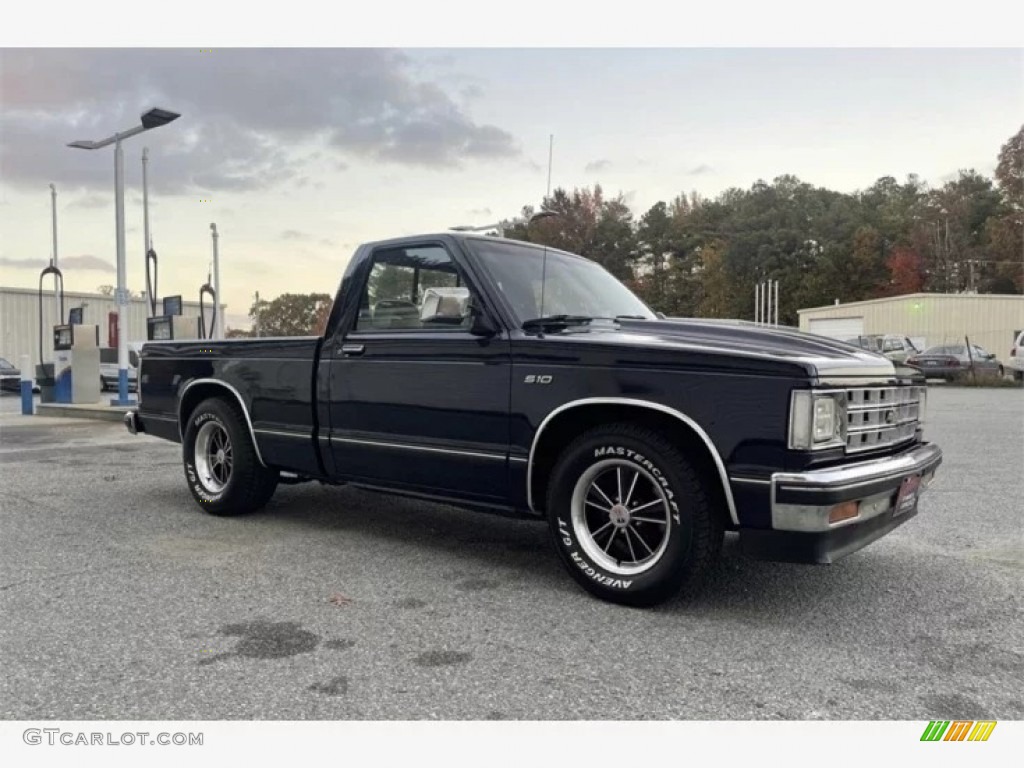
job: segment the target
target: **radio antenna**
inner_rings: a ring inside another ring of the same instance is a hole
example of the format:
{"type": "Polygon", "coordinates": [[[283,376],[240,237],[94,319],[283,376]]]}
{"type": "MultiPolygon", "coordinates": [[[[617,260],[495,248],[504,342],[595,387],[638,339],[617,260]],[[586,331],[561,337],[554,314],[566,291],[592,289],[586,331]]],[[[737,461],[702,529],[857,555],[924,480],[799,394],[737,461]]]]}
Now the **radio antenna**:
{"type": "MultiPolygon", "coordinates": [[[[549,134],[549,158],[547,182],[547,189],[544,201],[541,211],[530,220],[548,212],[544,208],[550,196],[553,152],[553,134],[549,134]]],[[[546,266],[547,246],[545,242],[542,257],[542,280],[539,313],[539,317],[544,318],[544,312],[546,281],[546,266]]],[[[529,221],[526,227],[529,228],[529,221]]]]}
{"type": "Polygon", "coordinates": [[[547,183],[546,197],[550,196],[552,166],[553,152],[553,133],[549,137],[549,159],[547,183]]]}

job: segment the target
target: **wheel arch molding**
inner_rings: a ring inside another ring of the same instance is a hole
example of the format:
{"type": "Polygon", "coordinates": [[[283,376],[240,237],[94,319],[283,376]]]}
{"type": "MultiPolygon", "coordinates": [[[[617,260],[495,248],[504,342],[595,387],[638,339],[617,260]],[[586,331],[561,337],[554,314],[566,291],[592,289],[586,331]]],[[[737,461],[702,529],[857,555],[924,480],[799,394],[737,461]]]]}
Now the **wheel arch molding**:
{"type": "Polygon", "coordinates": [[[661,404],[639,399],[614,397],[593,397],[570,401],[550,411],[540,424],[532,440],[527,465],[526,489],[528,507],[535,513],[541,512],[554,455],[576,435],[585,429],[609,422],[608,416],[615,421],[627,420],[630,413],[648,421],[653,417],[687,432],[705,453],[704,457],[717,473],[721,495],[733,525],[739,527],[739,519],[724,462],[709,434],[692,418],[681,411],[661,404]],[[539,466],[539,462],[548,460],[548,466],[539,466]]]}
{"type": "Polygon", "coordinates": [[[188,382],[181,390],[178,400],[178,426],[180,439],[184,442],[185,424],[194,410],[202,401],[211,397],[224,397],[235,400],[241,410],[255,450],[256,456],[261,466],[267,467],[262,457],[253,424],[246,404],[239,390],[232,385],[219,379],[207,378],[199,378],[188,382]]]}

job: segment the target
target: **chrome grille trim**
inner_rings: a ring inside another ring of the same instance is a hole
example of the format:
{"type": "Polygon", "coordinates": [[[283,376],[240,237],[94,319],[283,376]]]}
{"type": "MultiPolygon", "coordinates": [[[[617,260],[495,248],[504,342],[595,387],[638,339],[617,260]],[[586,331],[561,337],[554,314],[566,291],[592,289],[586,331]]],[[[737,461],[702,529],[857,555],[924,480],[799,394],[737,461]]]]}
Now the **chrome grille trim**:
{"type": "Polygon", "coordinates": [[[921,386],[901,386],[897,387],[880,387],[850,388],[845,390],[846,405],[845,420],[846,453],[854,453],[896,445],[914,439],[920,418],[921,386]]]}

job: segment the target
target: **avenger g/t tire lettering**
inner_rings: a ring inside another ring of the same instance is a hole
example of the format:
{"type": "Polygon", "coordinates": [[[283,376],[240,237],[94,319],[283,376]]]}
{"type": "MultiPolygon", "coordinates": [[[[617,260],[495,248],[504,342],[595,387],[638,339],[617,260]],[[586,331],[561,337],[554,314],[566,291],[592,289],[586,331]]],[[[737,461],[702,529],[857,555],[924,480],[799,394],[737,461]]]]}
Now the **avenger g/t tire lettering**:
{"type": "Polygon", "coordinates": [[[258,459],[251,435],[238,405],[225,399],[211,398],[199,404],[189,416],[183,440],[183,459],[186,478],[192,495],[202,508],[211,514],[221,516],[234,516],[256,511],[264,506],[272,496],[277,486],[278,473],[263,466],[258,459]]]}
{"type": "Polygon", "coordinates": [[[574,579],[586,590],[605,600],[635,606],[649,606],[665,601],[684,589],[688,591],[698,586],[719,554],[724,534],[721,511],[714,508],[712,498],[692,462],[661,433],[635,424],[624,423],[595,428],[578,437],[559,455],[549,484],[546,510],[558,554],[574,579]]]}

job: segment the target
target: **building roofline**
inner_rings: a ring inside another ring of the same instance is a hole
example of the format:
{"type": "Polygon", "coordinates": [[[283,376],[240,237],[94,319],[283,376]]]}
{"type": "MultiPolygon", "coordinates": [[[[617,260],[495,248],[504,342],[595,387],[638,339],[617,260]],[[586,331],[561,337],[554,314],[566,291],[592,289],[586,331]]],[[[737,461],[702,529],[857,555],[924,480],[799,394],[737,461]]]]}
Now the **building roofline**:
{"type": "MultiPolygon", "coordinates": [[[[64,291],[64,295],[65,299],[74,298],[104,300],[115,301],[115,294],[88,293],[84,292],[64,291]]],[[[27,294],[38,298],[38,288],[24,288],[0,286],[0,294],[6,293],[27,294]]],[[[129,301],[132,303],[146,304],[147,299],[139,297],[132,296],[129,301]]],[[[55,296],[52,288],[44,288],[43,293],[44,298],[55,296]]],[[[183,304],[199,306],[199,302],[195,300],[187,300],[183,298],[183,304]]],[[[221,304],[221,306],[226,306],[226,304],[221,304]]]]}
{"type": "Polygon", "coordinates": [[[997,299],[1024,299],[1024,295],[1018,294],[963,294],[929,293],[921,292],[859,301],[824,305],[796,310],[800,314],[820,310],[853,307],[913,299],[930,298],[944,298],[997,299]]]}

